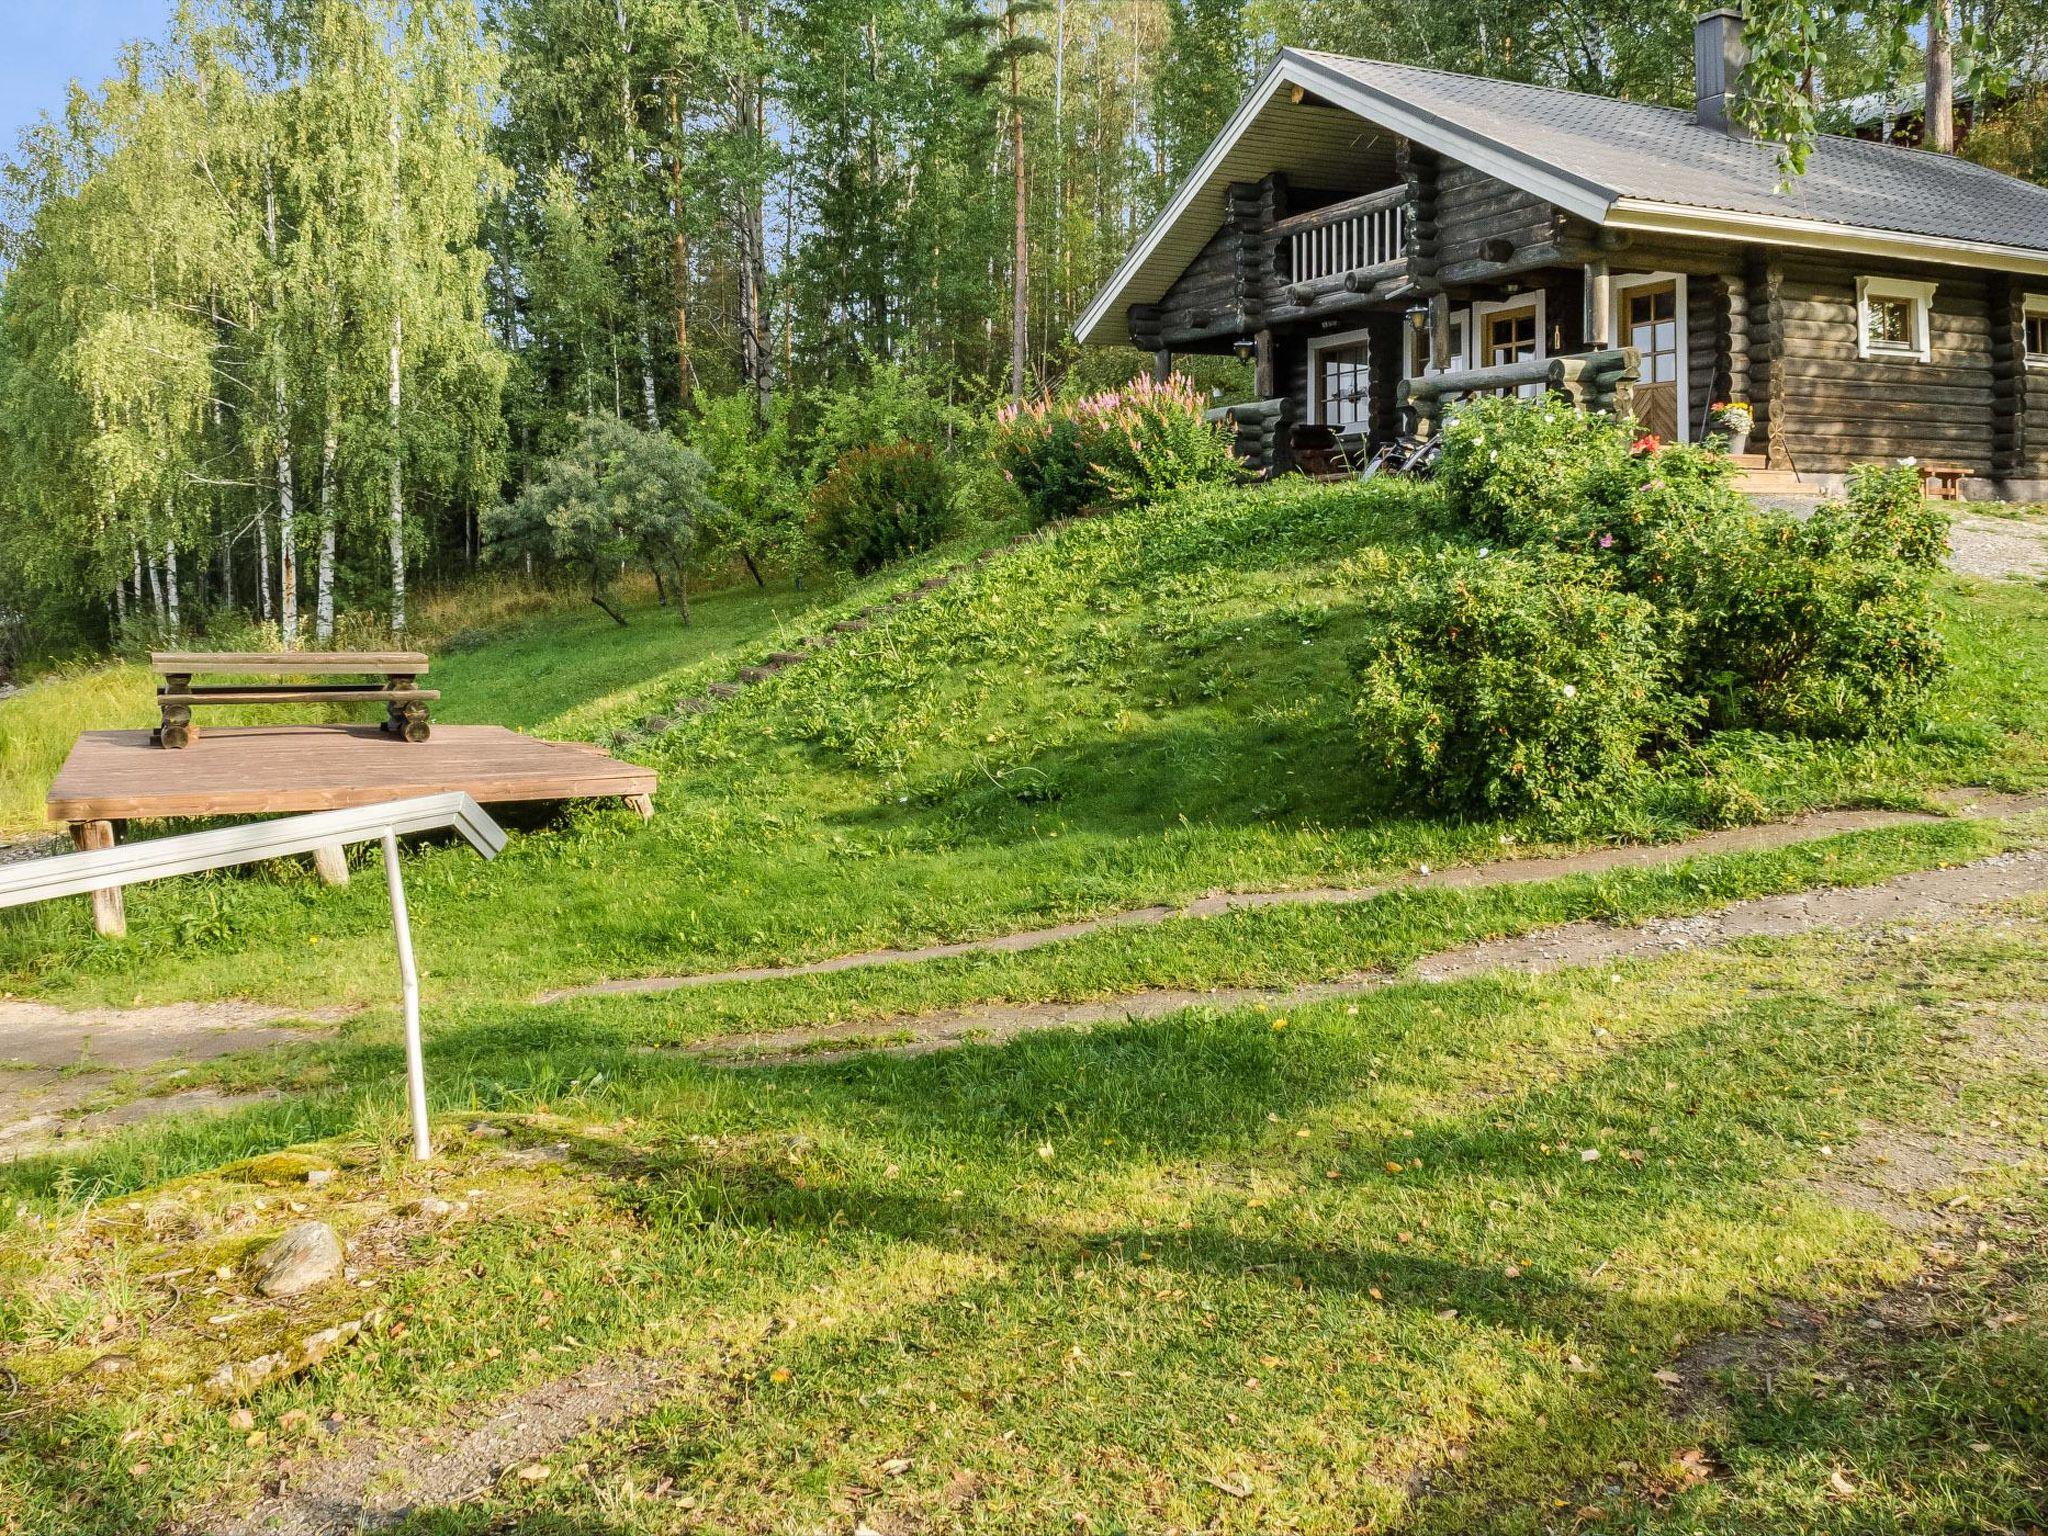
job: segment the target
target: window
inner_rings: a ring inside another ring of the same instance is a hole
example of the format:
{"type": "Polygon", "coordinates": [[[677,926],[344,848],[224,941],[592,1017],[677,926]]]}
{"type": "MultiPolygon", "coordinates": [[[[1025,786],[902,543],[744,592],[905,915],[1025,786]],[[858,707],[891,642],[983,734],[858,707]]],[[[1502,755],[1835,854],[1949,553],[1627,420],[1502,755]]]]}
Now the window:
{"type": "Polygon", "coordinates": [[[1354,333],[1311,342],[1311,369],[1316,399],[1316,421],[1342,433],[1366,430],[1370,411],[1368,348],[1362,334],[1354,333]]]}
{"type": "MultiPolygon", "coordinates": [[[[1548,355],[1544,342],[1545,294],[1540,291],[1500,301],[1483,301],[1473,305],[1477,366],[1488,367],[1542,359],[1548,355]]],[[[1541,396],[1546,390],[1541,382],[1522,385],[1514,392],[1526,397],[1541,396]]]]}
{"type": "Polygon", "coordinates": [[[2048,368],[2048,294],[2030,294],[2025,297],[2023,317],[2025,360],[2029,367],[2048,368]]]}
{"type": "Polygon", "coordinates": [[[1858,278],[1858,353],[1861,358],[1896,358],[1931,361],[1930,310],[1936,287],[1935,283],[1876,277],[1858,278]]]}
{"type": "Polygon", "coordinates": [[[1524,308],[1492,314],[1487,318],[1486,339],[1486,365],[1493,366],[1536,358],[1538,354],[1537,328],[1538,322],[1535,308],[1532,304],[1524,308]]]}

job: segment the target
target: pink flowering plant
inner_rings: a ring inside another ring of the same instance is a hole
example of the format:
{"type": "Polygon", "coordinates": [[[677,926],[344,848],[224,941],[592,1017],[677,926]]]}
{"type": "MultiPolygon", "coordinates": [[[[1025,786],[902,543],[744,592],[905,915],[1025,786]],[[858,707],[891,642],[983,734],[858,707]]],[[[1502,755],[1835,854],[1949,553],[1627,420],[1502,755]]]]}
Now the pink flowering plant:
{"type": "Polygon", "coordinates": [[[1069,400],[1046,397],[1003,407],[998,413],[994,441],[998,465],[1025,498],[1040,522],[1071,516],[1095,505],[1129,506],[1142,504],[1191,486],[1239,480],[1247,473],[1233,454],[1227,428],[1204,420],[1205,401],[1186,377],[1176,374],[1161,382],[1142,375],[1121,388],[1069,400]]]}

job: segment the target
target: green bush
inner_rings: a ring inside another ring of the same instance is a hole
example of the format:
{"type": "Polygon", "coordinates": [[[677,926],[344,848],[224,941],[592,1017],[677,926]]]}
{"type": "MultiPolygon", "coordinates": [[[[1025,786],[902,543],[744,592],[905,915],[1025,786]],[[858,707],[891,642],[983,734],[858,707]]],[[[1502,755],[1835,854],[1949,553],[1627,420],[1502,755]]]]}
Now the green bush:
{"type": "Polygon", "coordinates": [[[899,442],[854,450],[844,456],[812,494],[815,539],[827,558],[861,575],[933,546],[953,530],[954,516],[949,475],[929,446],[899,442]]]}
{"type": "Polygon", "coordinates": [[[1925,568],[1830,547],[1824,535],[1786,514],[1751,511],[1701,520],[1683,529],[1669,528],[1636,562],[1640,588],[1664,610],[1678,654],[1677,686],[1698,701],[1707,722],[1718,729],[1752,728],[1828,737],[1854,737],[1909,728],[1943,670],[1941,636],[1925,568]]]}
{"type": "Polygon", "coordinates": [[[1062,416],[1048,421],[1043,431],[1007,432],[999,439],[998,459],[1006,476],[1019,492],[1035,526],[1075,517],[1104,495],[1100,478],[1087,459],[1078,425],[1062,416]]]}
{"type": "Polygon", "coordinates": [[[1463,406],[1446,433],[1445,514],[1466,535],[1512,545],[1570,551],[1658,609],[1682,711],[1718,729],[1749,728],[1849,737],[1909,728],[1943,669],[1939,630],[1927,579],[1946,554],[1948,518],[1924,501],[1914,467],[1865,468],[1852,475],[1847,504],[1822,508],[1808,524],[1786,513],[1761,511],[1735,487],[1732,461],[1699,447],[1672,446],[1637,452],[1631,423],[1579,413],[1557,400],[1486,399],[1463,406]]]}
{"type": "Polygon", "coordinates": [[[1369,581],[1372,638],[1361,658],[1354,718],[1368,754],[1409,795],[1449,809],[1510,811],[1558,805],[1593,794],[1633,770],[1648,745],[1688,724],[1685,708],[1669,685],[1670,660],[1654,605],[1613,587],[1584,559],[1552,552],[1505,553],[1447,550],[1405,574],[1388,562],[1384,580],[1369,581]]]}
{"type": "Polygon", "coordinates": [[[1947,559],[1952,519],[1945,509],[1925,497],[1917,465],[1906,463],[1888,466],[1858,466],[1849,474],[1846,503],[1826,503],[1816,511],[1811,523],[1819,547],[1829,552],[1840,551],[1858,559],[1896,561],[1924,569],[1940,569],[1947,559]]]}
{"type": "Polygon", "coordinates": [[[1547,543],[1576,548],[1617,522],[1645,467],[1631,452],[1629,434],[1611,418],[1579,412],[1557,397],[1538,400],[1484,397],[1459,404],[1444,429],[1444,454],[1436,478],[1444,493],[1444,510],[1453,527],[1497,546],[1547,543]]]}

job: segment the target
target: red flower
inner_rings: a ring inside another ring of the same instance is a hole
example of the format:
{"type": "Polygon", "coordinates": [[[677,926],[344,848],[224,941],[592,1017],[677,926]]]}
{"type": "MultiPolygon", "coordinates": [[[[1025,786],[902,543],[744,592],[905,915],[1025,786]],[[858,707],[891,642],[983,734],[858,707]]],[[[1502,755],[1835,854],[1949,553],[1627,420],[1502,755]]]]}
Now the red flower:
{"type": "Polygon", "coordinates": [[[1649,455],[1658,452],[1662,446],[1660,438],[1654,434],[1645,433],[1634,441],[1631,446],[1631,453],[1638,455],[1649,455]]]}

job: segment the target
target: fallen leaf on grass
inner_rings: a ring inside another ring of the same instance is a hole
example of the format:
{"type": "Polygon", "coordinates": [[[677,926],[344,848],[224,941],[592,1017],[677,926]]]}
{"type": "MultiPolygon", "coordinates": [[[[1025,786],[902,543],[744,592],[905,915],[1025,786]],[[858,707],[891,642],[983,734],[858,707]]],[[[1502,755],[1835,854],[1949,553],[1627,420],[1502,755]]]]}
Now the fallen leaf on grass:
{"type": "Polygon", "coordinates": [[[1830,1490],[1837,1496],[1844,1499],[1852,1499],[1858,1496],[1859,1489],[1838,1469],[1830,1472],[1828,1483],[1830,1490]]]}
{"type": "Polygon", "coordinates": [[[1248,1498],[1252,1491],[1247,1482],[1236,1482],[1212,1476],[1204,1476],[1201,1481],[1235,1499],[1248,1498]]]}
{"type": "Polygon", "coordinates": [[[1660,1369],[1653,1373],[1653,1377],[1666,1391],[1675,1391],[1683,1385],[1684,1377],[1679,1373],[1666,1369],[1660,1369]]]}

